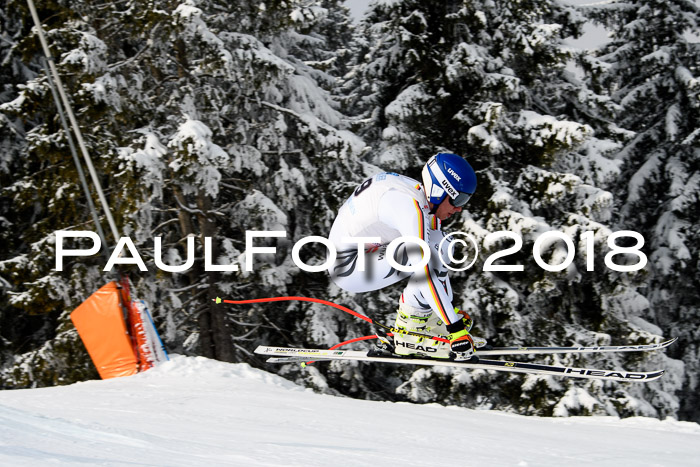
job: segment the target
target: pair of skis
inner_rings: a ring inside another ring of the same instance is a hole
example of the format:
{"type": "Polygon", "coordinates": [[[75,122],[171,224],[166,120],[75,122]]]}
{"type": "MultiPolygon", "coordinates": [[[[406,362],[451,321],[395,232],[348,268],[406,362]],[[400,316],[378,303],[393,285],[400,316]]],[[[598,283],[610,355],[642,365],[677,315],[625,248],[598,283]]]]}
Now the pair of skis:
{"type": "Polygon", "coordinates": [[[631,372],[623,370],[605,370],[509,361],[484,359],[485,356],[504,355],[539,355],[651,351],[663,349],[675,342],[676,338],[664,342],[653,344],[613,346],[581,347],[502,347],[477,350],[478,359],[459,361],[447,359],[435,359],[410,356],[400,356],[389,352],[313,349],[259,346],[254,353],[270,356],[268,363],[303,363],[313,361],[345,360],[432,366],[445,366],[477,370],[491,370],[503,372],[520,373],[592,379],[634,382],[648,382],[658,379],[664,374],[664,370],[648,372],[631,372]]]}

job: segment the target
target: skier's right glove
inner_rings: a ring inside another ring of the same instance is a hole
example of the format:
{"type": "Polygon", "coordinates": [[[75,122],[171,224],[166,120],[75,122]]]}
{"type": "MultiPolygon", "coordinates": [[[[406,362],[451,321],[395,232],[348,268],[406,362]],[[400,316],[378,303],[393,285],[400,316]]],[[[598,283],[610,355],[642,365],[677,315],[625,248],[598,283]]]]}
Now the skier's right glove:
{"type": "Polygon", "coordinates": [[[473,321],[469,314],[465,311],[455,307],[455,313],[461,316],[464,326],[468,333],[470,331],[473,325],[473,321]]]}
{"type": "Polygon", "coordinates": [[[474,343],[472,338],[468,331],[465,329],[463,321],[461,320],[447,326],[448,336],[451,350],[459,355],[462,359],[467,359],[474,355],[474,343]]]}

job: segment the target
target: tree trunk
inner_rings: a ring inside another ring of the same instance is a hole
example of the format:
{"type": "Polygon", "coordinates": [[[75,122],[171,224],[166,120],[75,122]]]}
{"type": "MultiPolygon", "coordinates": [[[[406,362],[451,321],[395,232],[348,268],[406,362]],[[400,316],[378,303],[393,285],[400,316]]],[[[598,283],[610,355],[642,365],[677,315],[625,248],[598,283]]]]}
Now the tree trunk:
{"type": "MultiPolygon", "coordinates": [[[[216,304],[214,300],[218,295],[218,289],[219,273],[210,271],[204,273],[209,286],[206,307],[199,316],[200,324],[200,344],[204,355],[208,357],[223,361],[232,362],[235,356],[233,349],[232,333],[226,317],[226,308],[216,304]]],[[[202,245],[204,242],[204,237],[212,238],[211,257],[213,263],[218,255],[218,249],[216,237],[217,230],[215,222],[211,218],[209,214],[211,210],[212,201],[210,197],[200,191],[197,197],[197,204],[199,211],[197,215],[200,227],[202,245]]]]}
{"type": "MultiPolygon", "coordinates": [[[[234,361],[234,356],[231,333],[226,318],[225,307],[217,306],[214,300],[218,294],[218,273],[205,271],[202,261],[197,261],[188,273],[190,284],[205,283],[208,287],[204,309],[200,311],[197,317],[199,332],[199,354],[206,357],[229,362],[234,361]]],[[[209,218],[212,200],[201,191],[197,197],[197,206],[198,210],[197,219],[200,235],[200,244],[204,246],[204,237],[212,237],[212,258],[216,258],[218,249],[215,237],[217,232],[216,224],[209,218]]],[[[192,214],[186,209],[191,209],[185,197],[178,188],[174,188],[173,193],[181,208],[178,214],[180,226],[184,238],[195,233],[195,225],[192,214]]],[[[192,293],[197,293],[196,288],[192,293]]]]}

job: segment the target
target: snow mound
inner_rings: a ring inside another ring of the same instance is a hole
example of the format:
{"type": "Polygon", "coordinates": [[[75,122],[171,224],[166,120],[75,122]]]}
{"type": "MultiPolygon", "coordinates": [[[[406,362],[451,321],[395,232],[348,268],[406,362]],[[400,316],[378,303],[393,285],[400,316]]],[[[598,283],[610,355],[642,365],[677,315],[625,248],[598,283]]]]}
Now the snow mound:
{"type": "Polygon", "coordinates": [[[134,376],[103,381],[92,381],[61,387],[0,392],[0,465],[24,466],[61,465],[237,466],[242,465],[289,466],[342,465],[346,466],[387,465],[414,466],[432,464],[550,466],[573,465],[619,466],[646,465],[692,466],[700,456],[700,424],[642,418],[619,419],[610,417],[536,418],[491,411],[476,411],[453,407],[365,401],[316,394],[279,377],[243,364],[229,364],[198,357],[174,356],[168,363],[134,376]]]}

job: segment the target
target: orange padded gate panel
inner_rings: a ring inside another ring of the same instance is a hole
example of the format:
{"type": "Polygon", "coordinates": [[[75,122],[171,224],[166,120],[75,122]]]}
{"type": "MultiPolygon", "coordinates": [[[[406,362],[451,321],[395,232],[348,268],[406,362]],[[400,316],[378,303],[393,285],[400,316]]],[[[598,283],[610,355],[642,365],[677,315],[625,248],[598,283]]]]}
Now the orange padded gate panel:
{"type": "Polygon", "coordinates": [[[119,292],[115,282],[110,282],[97,291],[71,313],[71,319],[79,334],[102,379],[132,375],[138,372],[138,363],[124,322],[123,313],[120,305],[119,292]]]}

